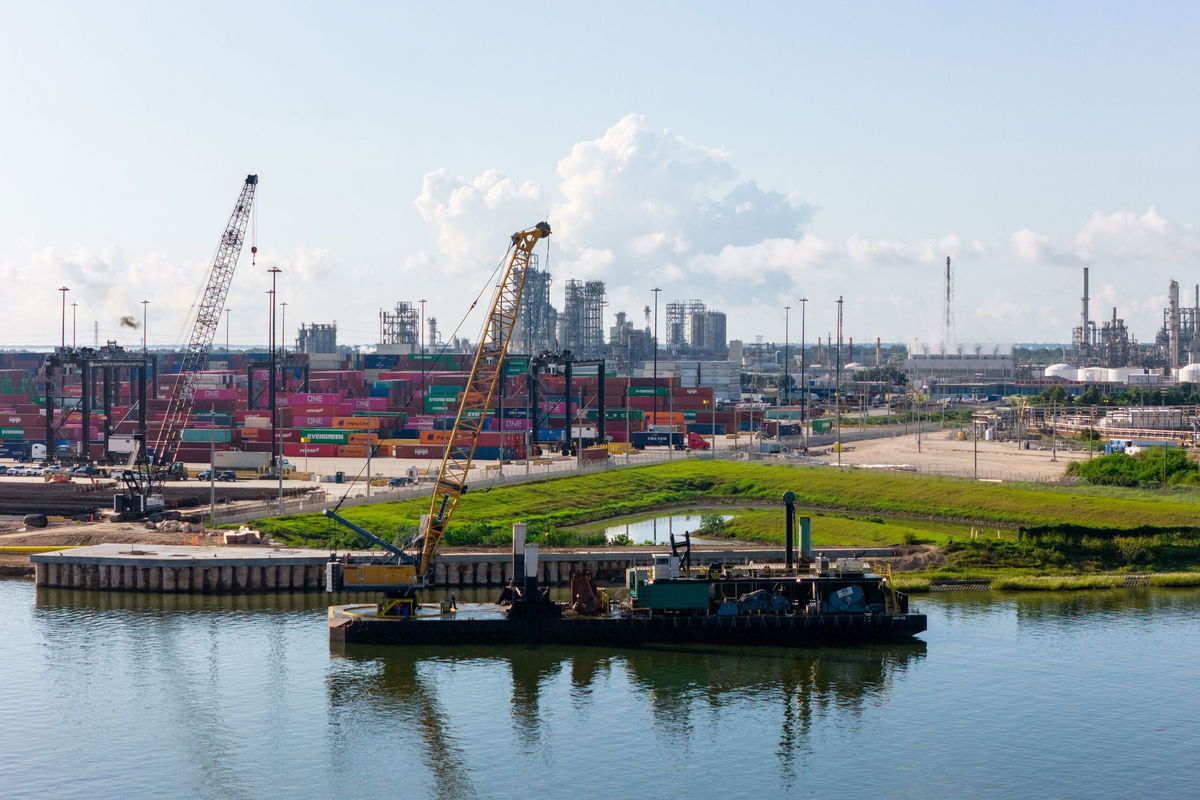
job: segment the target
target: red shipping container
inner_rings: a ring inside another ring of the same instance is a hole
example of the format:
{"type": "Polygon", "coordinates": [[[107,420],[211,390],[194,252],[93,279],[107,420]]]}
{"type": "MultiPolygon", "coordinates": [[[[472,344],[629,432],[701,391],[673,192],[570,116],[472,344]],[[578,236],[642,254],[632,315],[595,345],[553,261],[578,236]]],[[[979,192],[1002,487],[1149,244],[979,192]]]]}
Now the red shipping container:
{"type": "Polygon", "coordinates": [[[283,446],[283,454],[288,457],[337,457],[340,445],[295,443],[285,443],[283,446]]]}
{"type": "Polygon", "coordinates": [[[444,451],[442,446],[437,444],[431,445],[427,444],[413,445],[398,445],[393,445],[393,457],[398,458],[421,459],[442,459],[444,451]]]}

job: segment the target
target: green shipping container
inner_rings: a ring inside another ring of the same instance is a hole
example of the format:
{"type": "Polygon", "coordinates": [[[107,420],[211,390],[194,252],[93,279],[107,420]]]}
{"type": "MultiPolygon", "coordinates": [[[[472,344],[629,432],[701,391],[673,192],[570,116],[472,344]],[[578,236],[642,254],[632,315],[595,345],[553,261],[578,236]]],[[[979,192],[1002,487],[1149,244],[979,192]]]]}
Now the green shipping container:
{"type": "Polygon", "coordinates": [[[512,357],[505,360],[503,372],[505,376],[515,376],[527,374],[529,367],[529,361],[528,357],[512,357]]]}
{"type": "Polygon", "coordinates": [[[311,444],[333,444],[344,445],[349,443],[349,430],[323,429],[302,429],[300,434],[302,439],[311,444]]]}
{"type": "Polygon", "coordinates": [[[663,397],[667,396],[667,386],[661,386],[656,387],[652,386],[632,386],[628,388],[628,396],[632,397],[649,396],[658,396],[663,397]]]}
{"type": "Polygon", "coordinates": [[[830,417],[812,420],[812,429],[813,433],[830,432],[833,426],[833,421],[830,417]]]}
{"type": "Polygon", "coordinates": [[[228,429],[214,428],[216,429],[184,429],[181,433],[180,440],[183,442],[198,442],[207,443],[211,442],[222,443],[229,443],[231,440],[231,431],[228,429]]]}
{"type": "MultiPolygon", "coordinates": [[[[613,408],[605,408],[605,419],[608,421],[640,421],[644,419],[644,412],[637,409],[613,408]]],[[[598,409],[592,408],[586,409],[586,419],[593,421],[598,420],[598,409]]]]}
{"type": "Polygon", "coordinates": [[[0,438],[7,439],[24,439],[24,428],[0,428],[0,438]]]}
{"type": "Polygon", "coordinates": [[[636,597],[637,607],[657,610],[708,610],[710,601],[709,594],[710,587],[709,583],[660,581],[651,583],[640,583],[631,593],[636,597]]]}
{"type": "Polygon", "coordinates": [[[434,385],[426,387],[425,396],[446,397],[444,396],[455,397],[465,389],[465,386],[451,385],[434,385]]]}

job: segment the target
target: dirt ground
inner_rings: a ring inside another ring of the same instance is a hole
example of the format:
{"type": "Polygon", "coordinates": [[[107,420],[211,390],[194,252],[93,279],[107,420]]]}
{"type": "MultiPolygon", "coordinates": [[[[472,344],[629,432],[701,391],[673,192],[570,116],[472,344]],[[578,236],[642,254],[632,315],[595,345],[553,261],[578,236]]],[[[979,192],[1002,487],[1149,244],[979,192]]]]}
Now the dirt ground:
{"type": "MultiPolygon", "coordinates": [[[[219,535],[208,536],[201,534],[167,532],[147,529],[143,523],[54,523],[43,529],[25,529],[21,522],[0,522],[0,546],[36,546],[89,545],[109,543],[197,545],[219,545],[223,543],[219,535]]],[[[33,570],[28,554],[0,552],[0,574],[32,574],[33,570]]]]}
{"type": "MultiPolygon", "coordinates": [[[[916,471],[970,477],[975,476],[976,443],[970,440],[960,441],[948,437],[946,432],[922,435],[919,450],[916,435],[852,442],[841,455],[841,464],[907,466],[915,467],[916,471]]],[[[1014,442],[978,441],[978,475],[979,479],[1012,481],[1023,480],[1047,481],[1061,477],[1070,461],[1088,458],[1087,454],[1053,450],[1047,446],[1041,450],[1036,442],[1028,449],[1019,448],[1014,442]]],[[[837,453],[828,452],[820,458],[824,462],[837,464],[837,453]]]]}

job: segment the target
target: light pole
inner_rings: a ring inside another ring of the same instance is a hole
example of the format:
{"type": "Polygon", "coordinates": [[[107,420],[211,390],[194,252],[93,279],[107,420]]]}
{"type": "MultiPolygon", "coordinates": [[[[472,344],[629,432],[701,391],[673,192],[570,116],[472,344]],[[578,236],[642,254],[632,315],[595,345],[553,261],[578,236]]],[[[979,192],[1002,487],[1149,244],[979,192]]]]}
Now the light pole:
{"type": "Polygon", "coordinates": [[[227,356],[230,352],[230,341],[229,337],[230,315],[230,309],[226,307],[226,338],[225,349],[227,356]]]}
{"type": "Polygon", "coordinates": [[[61,340],[60,347],[65,349],[65,315],[66,301],[65,303],[66,294],[69,290],[69,288],[64,286],[58,289],[62,297],[62,312],[61,335],[61,340]]]}
{"type": "Polygon", "coordinates": [[[76,325],[77,315],[77,308],[78,304],[73,302],[71,305],[72,309],[73,348],[77,347],[77,342],[76,333],[77,329],[76,325]]]}
{"type": "Polygon", "coordinates": [[[280,478],[279,491],[280,510],[282,513],[282,473],[279,465],[278,454],[278,421],[276,387],[275,316],[276,282],[277,275],[282,271],[277,267],[272,267],[267,271],[271,273],[272,287],[269,292],[269,312],[268,316],[269,330],[268,348],[269,352],[269,404],[271,411],[272,446],[271,457],[271,467],[280,478]]]}
{"type": "Polygon", "coordinates": [[[972,416],[973,436],[974,443],[973,448],[973,460],[974,478],[978,481],[978,422],[972,416]]]}
{"type": "Polygon", "coordinates": [[[840,422],[841,416],[841,359],[843,308],[843,299],[840,295],[837,301],[837,332],[836,355],[835,390],[835,400],[837,437],[838,467],[842,465],[842,447],[840,422]]]}
{"type": "MultiPolygon", "coordinates": [[[[658,296],[661,288],[653,288],[654,298],[654,318],[653,341],[653,359],[654,413],[653,419],[654,424],[658,424],[658,381],[657,372],[658,350],[657,325],[658,323],[658,296]]],[[[671,448],[671,438],[668,433],[668,447],[671,448]]]]}
{"type": "Polygon", "coordinates": [[[801,304],[802,316],[801,371],[801,422],[804,452],[807,452],[808,438],[807,420],[808,394],[806,376],[806,366],[805,357],[806,346],[805,339],[806,307],[808,300],[805,296],[798,300],[801,304]]]}
{"type": "Polygon", "coordinates": [[[143,306],[143,354],[144,358],[148,354],[147,337],[148,307],[149,301],[144,299],[141,303],[143,306]]]}
{"type": "Polygon", "coordinates": [[[286,312],[287,302],[280,302],[281,313],[280,336],[279,347],[281,355],[285,363],[284,367],[286,370],[286,312]]]}
{"type": "Polygon", "coordinates": [[[785,337],[784,360],[784,395],[785,405],[790,405],[790,383],[789,366],[790,352],[789,343],[790,335],[789,331],[790,305],[785,305],[785,337]]]}

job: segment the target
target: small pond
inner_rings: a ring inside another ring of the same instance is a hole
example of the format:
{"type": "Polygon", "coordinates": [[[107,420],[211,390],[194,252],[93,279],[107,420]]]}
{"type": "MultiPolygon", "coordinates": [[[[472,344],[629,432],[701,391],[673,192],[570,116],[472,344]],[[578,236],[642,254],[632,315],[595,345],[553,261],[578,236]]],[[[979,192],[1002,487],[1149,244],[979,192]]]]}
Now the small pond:
{"type": "MultiPolygon", "coordinates": [[[[674,533],[678,541],[682,542],[682,534],[689,531],[694,532],[698,531],[701,525],[702,514],[673,514],[644,519],[633,519],[606,527],[604,531],[606,539],[610,541],[620,535],[625,534],[636,544],[651,542],[655,544],[668,544],[670,535],[674,533]]],[[[723,544],[722,540],[692,536],[692,544],[716,545],[723,544]]],[[[721,514],[723,521],[730,521],[734,516],[729,514],[721,514]]]]}

